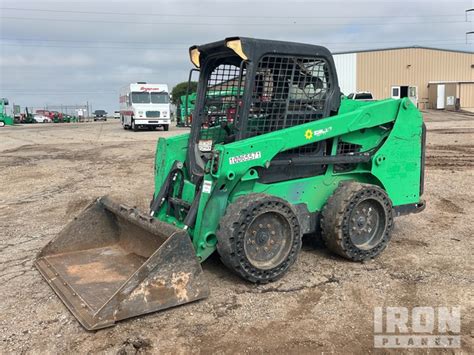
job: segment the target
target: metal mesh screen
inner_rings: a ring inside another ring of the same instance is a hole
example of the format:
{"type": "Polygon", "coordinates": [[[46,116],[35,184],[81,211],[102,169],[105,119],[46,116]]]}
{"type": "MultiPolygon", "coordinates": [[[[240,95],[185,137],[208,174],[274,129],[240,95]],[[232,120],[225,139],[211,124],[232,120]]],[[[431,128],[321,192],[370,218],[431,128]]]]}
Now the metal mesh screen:
{"type": "Polygon", "coordinates": [[[326,61],[319,58],[267,55],[262,58],[258,65],[248,122],[243,137],[250,137],[302,124],[323,118],[327,94],[330,87],[328,68],[326,61]]]}
{"type": "Polygon", "coordinates": [[[208,78],[206,96],[203,111],[203,117],[201,125],[200,146],[200,151],[210,151],[215,144],[224,142],[225,138],[232,135],[234,125],[237,120],[239,102],[243,92],[243,82],[245,73],[245,69],[231,64],[221,64],[214,69],[208,78]]]}
{"type": "MultiPolygon", "coordinates": [[[[339,141],[337,147],[337,155],[343,155],[347,154],[360,152],[361,146],[361,145],[349,143],[341,141],[339,141]]],[[[353,170],[357,167],[357,164],[345,163],[347,164],[335,164],[334,167],[334,171],[339,172],[345,172],[353,170]]]]}
{"type": "Polygon", "coordinates": [[[352,153],[359,152],[361,147],[360,145],[356,144],[349,143],[341,141],[338,142],[337,151],[337,155],[352,153]]]}

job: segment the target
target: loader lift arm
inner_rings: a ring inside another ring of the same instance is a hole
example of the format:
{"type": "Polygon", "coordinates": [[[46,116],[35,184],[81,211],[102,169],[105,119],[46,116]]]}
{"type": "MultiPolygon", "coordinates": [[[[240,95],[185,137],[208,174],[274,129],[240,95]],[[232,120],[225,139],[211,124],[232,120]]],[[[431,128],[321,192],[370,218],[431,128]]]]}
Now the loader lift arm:
{"type": "MultiPolygon", "coordinates": [[[[371,106],[347,113],[334,116],[266,134],[265,136],[259,136],[230,144],[217,146],[216,150],[220,156],[225,157],[230,159],[248,153],[249,145],[255,151],[260,153],[260,159],[253,159],[236,164],[229,164],[234,165],[233,170],[237,172],[247,171],[249,168],[258,166],[263,167],[271,163],[272,160],[278,153],[312,143],[332,138],[363,129],[375,127],[394,122],[397,117],[400,103],[388,100],[386,101],[380,101],[371,106]]],[[[220,160],[220,164],[226,164],[225,160],[220,160]]],[[[309,157],[305,163],[309,163],[311,159],[309,157]]],[[[332,159],[328,157],[328,163],[332,159]]],[[[319,160],[324,160],[324,157],[319,160]]]]}
{"type": "MultiPolygon", "coordinates": [[[[346,113],[320,120],[232,143],[216,146],[213,160],[208,163],[204,180],[213,185],[211,191],[201,195],[200,208],[205,219],[198,217],[193,232],[193,242],[199,259],[204,260],[215,251],[214,232],[227,204],[248,191],[264,191],[273,195],[287,195],[294,187],[284,187],[292,185],[292,181],[285,181],[278,184],[263,184],[259,182],[258,168],[266,169],[272,166],[272,160],[280,152],[324,140],[334,139],[338,140],[355,132],[361,137],[368,136],[366,150],[358,153],[342,155],[337,155],[334,140],[332,155],[304,159],[301,164],[327,164],[328,167],[323,175],[305,179],[314,181],[301,190],[308,191],[321,180],[332,186],[328,190],[320,189],[321,193],[306,201],[308,208],[304,213],[314,213],[320,211],[333,186],[346,179],[354,179],[357,174],[367,181],[385,188],[392,194],[395,205],[404,205],[419,202],[420,176],[422,121],[420,117],[419,126],[407,125],[414,115],[419,116],[418,112],[409,100],[394,101],[390,99],[374,103],[346,113]],[[407,165],[402,161],[409,159],[398,154],[394,160],[393,154],[383,153],[387,149],[391,151],[397,148],[417,151],[410,162],[418,165],[406,172],[402,170],[387,177],[386,170],[392,163],[398,168],[407,165]],[[342,173],[335,172],[333,168],[335,164],[349,162],[359,164],[358,170],[342,173]],[[416,184],[409,186],[400,186],[399,177],[407,173],[411,174],[416,184]],[[371,134],[370,128],[378,128],[383,133],[371,134]],[[308,139],[308,131],[312,132],[312,137],[308,139]],[[405,144],[410,140],[414,142],[410,145],[405,144]],[[413,141],[414,134],[418,137],[413,141]]],[[[299,163],[296,157],[296,162],[287,162],[289,168],[299,163]]],[[[305,215],[300,218],[309,218],[305,215]]]]}

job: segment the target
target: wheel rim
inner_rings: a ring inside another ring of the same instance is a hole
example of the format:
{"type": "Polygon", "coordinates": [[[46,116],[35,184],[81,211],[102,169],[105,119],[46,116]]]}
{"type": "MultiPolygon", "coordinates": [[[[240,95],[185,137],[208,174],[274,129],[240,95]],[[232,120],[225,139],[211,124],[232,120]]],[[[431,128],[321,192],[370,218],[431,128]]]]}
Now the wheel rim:
{"type": "Polygon", "coordinates": [[[271,269],[282,263],[288,256],[291,250],[293,236],[290,225],[286,218],[280,214],[275,212],[266,212],[256,217],[249,226],[245,234],[244,241],[244,251],[248,260],[254,267],[265,270],[271,269]]]}
{"type": "Polygon", "coordinates": [[[353,244],[358,248],[364,250],[368,250],[373,248],[383,240],[386,220],[384,209],[378,201],[373,199],[368,199],[360,202],[355,206],[350,215],[349,228],[350,238],[353,244]]]}

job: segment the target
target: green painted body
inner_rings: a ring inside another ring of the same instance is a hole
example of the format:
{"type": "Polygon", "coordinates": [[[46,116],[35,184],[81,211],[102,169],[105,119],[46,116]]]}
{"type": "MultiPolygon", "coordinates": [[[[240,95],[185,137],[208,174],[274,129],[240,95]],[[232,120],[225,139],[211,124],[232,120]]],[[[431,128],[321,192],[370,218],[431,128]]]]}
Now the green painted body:
{"type": "MultiPolygon", "coordinates": [[[[5,103],[4,99],[0,99],[0,122],[4,122],[5,125],[13,125],[14,123],[14,118],[8,115],[7,116],[6,110],[5,103]]],[[[7,103],[8,105],[8,102],[7,103]]]]}
{"type": "Polygon", "coordinates": [[[63,121],[67,123],[76,122],[78,122],[78,118],[75,116],[69,115],[65,114],[67,115],[63,115],[63,121]]]}
{"type": "Polygon", "coordinates": [[[192,93],[188,95],[184,95],[180,97],[180,114],[178,118],[179,122],[178,121],[178,125],[182,125],[186,124],[187,120],[190,116],[194,110],[195,103],[196,97],[196,93],[192,93]]]}
{"type": "MultiPolygon", "coordinates": [[[[351,100],[342,100],[338,115],[231,143],[216,145],[214,150],[219,153],[218,169],[204,174],[204,185],[211,186],[201,192],[196,222],[193,228],[187,229],[199,260],[203,261],[215,251],[217,242],[216,233],[220,219],[224,214],[227,206],[240,196],[252,193],[264,193],[280,197],[295,205],[304,204],[309,212],[319,212],[342,180],[354,180],[378,185],[386,190],[394,206],[419,203],[422,165],[422,116],[409,99],[394,100],[389,99],[375,102],[363,102],[351,100]],[[260,183],[256,167],[268,167],[272,159],[280,152],[325,139],[333,139],[332,155],[336,154],[337,141],[341,141],[362,145],[361,152],[379,147],[369,163],[359,163],[355,169],[345,173],[335,172],[332,165],[328,166],[325,174],[316,176],[268,184],[260,183]],[[236,162],[235,157],[243,158],[240,162],[236,162]]],[[[169,138],[160,138],[157,145],[155,165],[155,197],[159,191],[175,161],[185,162],[187,153],[189,133],[169,138]]],[[[154,218],[183,228],[182,219],[167,215],[167,201],[166,201],[154,218]]],[[[191,203],[196,195],[196,186],[189,180],[190,176],[184,176],[182,199],[191,203]]],[[[213,162],[209,161],[206,171],[210,171],[213,162]]]]}

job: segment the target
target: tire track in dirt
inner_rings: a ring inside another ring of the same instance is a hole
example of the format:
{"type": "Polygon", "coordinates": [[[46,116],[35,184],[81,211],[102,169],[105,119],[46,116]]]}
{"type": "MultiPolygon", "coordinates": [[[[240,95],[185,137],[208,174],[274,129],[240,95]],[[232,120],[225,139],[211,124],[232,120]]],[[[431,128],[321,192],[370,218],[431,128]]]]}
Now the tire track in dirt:
{"type": "Polygon", "coordinates": [[[432,129],[428,130],[429,133],[442,134],[446,134],[450,135],[452,134],[459,135],[470,134],[474,134],[474,129],[470,128],[441,128],[439,129],[432,129]]]}
{"type": "Polygon", "coordinates": [[[474,166],[474,145],[431,145],[427,147],[426,158],[426,166],[431,168],[438,169],[465,170],[470,169],[474,166]]]}

